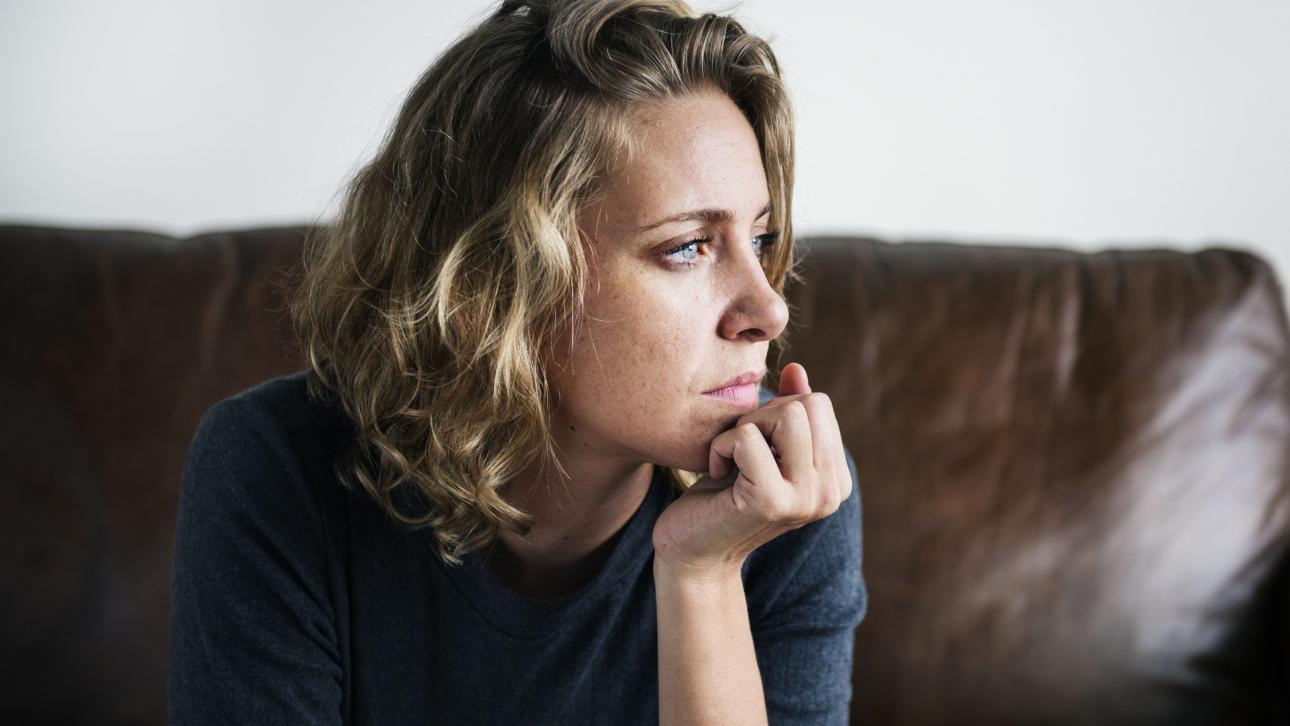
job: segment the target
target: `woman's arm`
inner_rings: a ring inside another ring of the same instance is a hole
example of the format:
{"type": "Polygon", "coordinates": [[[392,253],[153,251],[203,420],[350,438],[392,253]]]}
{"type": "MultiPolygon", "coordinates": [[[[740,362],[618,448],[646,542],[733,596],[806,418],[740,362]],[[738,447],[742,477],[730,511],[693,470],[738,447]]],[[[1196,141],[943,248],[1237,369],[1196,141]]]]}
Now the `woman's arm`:
{"type": "Polygon", "coordinates": [[[293,455],[289,438],[274,418],[256,407],[232,399],[215,405],[202,419],[188,454],[181,493],[174,553],[167,721],[174,724],[281,723],[339,724],[342,720],[342,672],[332,609],[324,575],[328,554],[318,502],[293,455]]]}
{"type": "Polygon", "coordinates": [[[734,724],[745,726],[767,723],[766,709],[751,631],[745,594],[739,565],[728,571],[695,572],[655,559],[654,574],[657,596],[660,726],[676,726],[682,724],[734,724]]]}
{"type": "Polygon", "coordinates": [[[848,670],[851,650],[836,647],[850,632],[863,610],[828,598],[829,588],[817,585],[837,577],[850,592],[859,586],[859,514],[853,462],[843,446],[830,399],[811,391],[801,364],[788,364],[780,377],[779,396],[744,417],[731,429],[715,437],[710,447],[708,472],[663,512],[654,528],[655,569],[659,652],[659,706],[661,724],[767,723],[767,704],[774,695],[778,721],[845,717],[848,682],[838,689],[836,676],[844,659],[848,670]],[[779,561],[810,560],[822,533],[854,533],[856,541],[824,548],[820,553],[855,551],[854,568],[832,558],[781,573],[770,589],[790,593],[775,606],[790,618],[780,622],[763,612],[759,619],[768,642],[779,642],[779,647],[764,648],[754,640],[742,578],[743,564],[755,550],[791,532],[779,561]],[[779,652],[792,655],[789,666],[819,666],[827,680],[815,685],[812,671],[786,681],[774,657],[779,652]],[[817,656],[800,659],[795,652],[821,629],[828,631],[828,646],[817,656]],[[828,525],[842,503],[854,501],[855,530],[828,525]],[[758,659],[766,651],[775,689],[764,691],[758,659]],[[784,694],[785,686],[805,693],[784,694]]]}
{"type": "Polygon", "coordinates": [[[862,573],[861,502],[854,461],[848,452],[846,457],[854,488],[836,513],[762,546],[745,569],[744,581],[737,574],[714,578],[690,578],[656,559],[654,571],[657,593],[661,724],[694,723],[847,724],[850,703],[855,629],[867,610],[867,592],[862,573]],[[698,715],[687,721],[685,713],[698,715]]]}

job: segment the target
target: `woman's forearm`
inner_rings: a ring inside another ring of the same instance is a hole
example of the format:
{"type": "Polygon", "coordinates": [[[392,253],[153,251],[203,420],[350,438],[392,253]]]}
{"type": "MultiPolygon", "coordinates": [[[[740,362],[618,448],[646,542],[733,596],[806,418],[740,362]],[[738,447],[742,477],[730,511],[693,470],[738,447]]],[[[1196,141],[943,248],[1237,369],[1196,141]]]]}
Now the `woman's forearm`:
{"type": "Polygon", "coordinates": [[[654,568],[657,603],[660,726],[724,724],[753,725],[767,723],[764,696],[749,623],[746,599],[739,567],[727,572],[696,573],[672,566],[656,558],[654,568]]]}

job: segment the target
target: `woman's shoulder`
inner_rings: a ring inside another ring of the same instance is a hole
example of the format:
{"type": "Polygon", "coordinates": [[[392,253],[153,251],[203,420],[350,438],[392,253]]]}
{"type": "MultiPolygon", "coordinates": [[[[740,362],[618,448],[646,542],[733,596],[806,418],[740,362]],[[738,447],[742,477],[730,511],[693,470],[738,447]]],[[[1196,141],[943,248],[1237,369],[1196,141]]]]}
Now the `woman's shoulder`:
{"type": "Polygon", "coordinates": [[[315,722],[323,712],[338,713],[343,696],[340,689],[342,626],[345,610],[343,577],[347,554],[341,498],[325,493],[332,485],[327,413],[308,400],[301,374],[270,379],[217,402],[206,411],[190,445],[181,487],[172,560],[169,698],[171,721],[211,720],[232,723],[262,721],[270,699],[283,711],[274,721],[315,722]],[[236,683],[237,689],[211,689],[213,681],[236,683]],[[257,699],[244,696],[257,689],[275,696],[257,699]],[[317,705],[313,715],[301,715],[317,705]]]}
{"type": "Polygon", "coordinates": [[[266,380],[215,403],[202,416],[189,447],[182,490],[184,497],[265,504],[273,501],[290,502],[317,498],[319,484],[332,484],[332,469],[336,456],[349,436],[348,420],[339,407],[327,400],[309,396],[306,373],[302,371],[266,380]]]}
{"type": "Polygon", "coordinates": [[[308,372],[302,370],[262,381],[217,402],[208,410],[204,418],[230,419],[270,426],[288,434],[310,431],[337,431],[346,429],[348,419],[332,397],[326,394],[315,396],[310,393],[308,372]]]}

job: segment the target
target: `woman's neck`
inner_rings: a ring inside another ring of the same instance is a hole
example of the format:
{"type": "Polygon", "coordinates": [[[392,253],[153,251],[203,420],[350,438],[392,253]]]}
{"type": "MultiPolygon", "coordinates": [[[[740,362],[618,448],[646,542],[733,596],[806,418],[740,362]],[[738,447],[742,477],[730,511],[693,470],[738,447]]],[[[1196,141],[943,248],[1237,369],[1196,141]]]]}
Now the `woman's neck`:
{"type": "Polygon", "coordinates": [[[654,471],[653,464],[643,463],[617,469],[605,468],[597,479],[584,463],[581,473],[565,466],[571,477],[565,482],[515,479],[500,490],[505,500],[532,515],[533,525],[527,536],[507,531],[502,533],[489,555],[488,564],[493,573],[511,590],[530,597],[553,598],[572,592],[588,582],[605,565],[615,540],[647,496],[654,471]]]}

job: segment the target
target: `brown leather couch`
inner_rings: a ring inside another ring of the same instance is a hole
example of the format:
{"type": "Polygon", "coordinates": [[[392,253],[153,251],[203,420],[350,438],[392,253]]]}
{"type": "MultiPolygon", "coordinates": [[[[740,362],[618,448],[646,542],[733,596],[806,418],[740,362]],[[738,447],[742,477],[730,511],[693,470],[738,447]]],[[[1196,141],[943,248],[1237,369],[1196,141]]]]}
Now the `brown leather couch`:
{"type": "MultiPolygon", "coordinates": [[[[822,238],[803,240],[805,285],[792,288],[794,345],[785,359],[804,362],[816,389],[830,392],[862,482],[870,613],[857,632],[853,722],[879,724],[1267,724],[1290,722],[1290,592],[1286,585],[1290,539],[1290,353],[1281,291],[1268,264],[1241,250],[1119,250],[1087,255],[1064,250],[822,238]]],[[[303,367],[281,311],[284,275],[300,254],[301,228],[247,230],[177,239],[148,233],[0,226],[0,383],[3,490],[0,585],[0,722],[162,723],[164,718],[169,562],[180,470],[196,422],[211,403],[266,378],[303,367]]]]}

